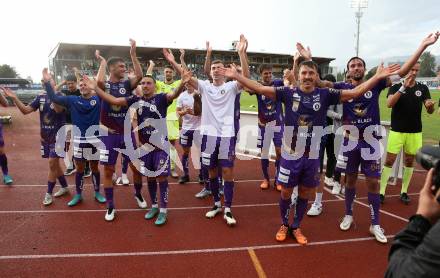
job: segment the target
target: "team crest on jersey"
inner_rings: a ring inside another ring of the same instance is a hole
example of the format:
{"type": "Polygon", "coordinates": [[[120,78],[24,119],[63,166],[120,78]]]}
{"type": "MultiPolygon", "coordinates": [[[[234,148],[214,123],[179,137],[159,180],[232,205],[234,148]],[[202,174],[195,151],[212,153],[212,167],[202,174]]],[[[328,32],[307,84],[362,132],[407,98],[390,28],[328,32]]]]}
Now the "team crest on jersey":
{"type": "Polygon", "coordinates": [[[156,105],[152,104],[151,106],[150,104],[150,111],[152,112],[156,112],[157,110],[157,109],[156,105]]]}
{"type": "Polygon", "coordinates": [[[220,93],[223,95],[224,93],[225,95],[225,91],[226,92],[223,88],[220,93]]]}
{"type": "Polygon", "coordinates": [[[314,103],[313,106],[313,110],[315,111],[319,111],[320,107],[321,109],[321,104],[319,103],[314,103]]]}
{"type": "Polygon", "coordinates": [[[372,98],[373,94],[371,91],[369,91],[365,93],[364,96],[364,97],[368,99],[372,98]]]}
{"type": "Polygon", "coordinates": [[[95,106],[96,104],[96,100],[91,100],[90,103],[90,105],[95,106]]]}
{"type": "Polygon", "coordinates": [[[416,96],[419,97],[423,94],[422,93],[420,90],[417,90],[415,93],[416,96]]]}
{"type": "Polygon", "coordinates": [[[126,93],[126,89],[124,88],[119,88],[119,93],[123,95],[127,94],[126,93]]]}

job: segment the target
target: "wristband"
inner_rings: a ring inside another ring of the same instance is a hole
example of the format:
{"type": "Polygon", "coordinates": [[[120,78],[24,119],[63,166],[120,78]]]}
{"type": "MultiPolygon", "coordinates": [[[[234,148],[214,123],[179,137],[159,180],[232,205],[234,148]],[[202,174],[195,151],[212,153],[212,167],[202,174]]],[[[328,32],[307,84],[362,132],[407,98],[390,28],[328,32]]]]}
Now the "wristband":
{"type": "Polygon", "coordinates": [[[405,90],[407,89],[403,86],[405,85],[402,85],[399,89],[398,91],[402,94],[405,94],[407,92],[405,90]]]}

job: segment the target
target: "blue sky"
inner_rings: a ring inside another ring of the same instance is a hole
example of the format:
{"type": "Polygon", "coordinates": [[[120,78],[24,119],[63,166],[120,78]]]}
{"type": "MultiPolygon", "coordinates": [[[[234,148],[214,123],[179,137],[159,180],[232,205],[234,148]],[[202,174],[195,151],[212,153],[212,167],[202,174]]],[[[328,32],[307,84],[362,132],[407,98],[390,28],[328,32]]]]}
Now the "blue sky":
{"type": "MultiPolygon", "coordinates": [[[[355,34],[356,28],[354,13],[349,0],[339,0],[329,1],[319,0],[299,1],[295,0],[251,1],[226,0],[217,2],[189,0],[183,1],[119,1],[109,0],[105,2],[80,0],[74,1],[51,1],[47,0],[33,1],[14,0],[2,3],[2,42],[0,46],[0,64],[6,63],[15,66],[22,76],[31,76],[37,81],[40,77],[41,68],[48,65],[48,53],[59,41],[91,43],[128,44],[128,37],[136,39],[140,45],[148,41],[148,45],[192,48],[196,47],[203,48],[206,40],[210,40],[215,49],[225,49],[242,33],[248,37],[250,51],[265,51],[275,53],[293,53],[298,40],[310,46],[314,55],[337,58],[333,66],[344,65],[348,58],[354,55],[355,34]]],[[[409,55],[416,49],[422,39],[429,33],[440,29],[440,1],[432,0],[421,1],[371,0],[362,18],[360,55],[368,60],[393,56],[409,55]]],[[[440,41],[429,51],[440,56],[440,41]]]]}

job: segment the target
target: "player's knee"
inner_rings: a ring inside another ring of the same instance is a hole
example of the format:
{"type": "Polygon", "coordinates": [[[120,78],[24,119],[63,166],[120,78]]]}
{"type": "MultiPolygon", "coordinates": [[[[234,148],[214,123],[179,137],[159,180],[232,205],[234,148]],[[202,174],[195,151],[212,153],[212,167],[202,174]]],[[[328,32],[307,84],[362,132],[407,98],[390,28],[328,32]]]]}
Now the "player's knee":
{"type": "Polygon", "coordinates": [[[281,198],[285,200],[288,199],[290,199],[293,192],[293,188],[287,188],[283,186],[282,185],[281,192],[281,198]]]}
{"type": "Polygon", "coordinates": [[[99,172],[98,161],[90,161],[89,164],[90,162],[90,167],[92,171],[92,172],[97,173],[95,172],[99,172]]]}
{"type": "Polygon", "coordinates": [[[388,153],[384,164],[385,164],[386,167],[390,167],[391,168],[394,164],[396,157],[396,155],[388,153]]]}
{"type": "Polygon", "coordinates": [[[414,163],[414,156],[410,156],[406,155],[405,158],[405,166],[408,167],[413,167],[414,163]]]}

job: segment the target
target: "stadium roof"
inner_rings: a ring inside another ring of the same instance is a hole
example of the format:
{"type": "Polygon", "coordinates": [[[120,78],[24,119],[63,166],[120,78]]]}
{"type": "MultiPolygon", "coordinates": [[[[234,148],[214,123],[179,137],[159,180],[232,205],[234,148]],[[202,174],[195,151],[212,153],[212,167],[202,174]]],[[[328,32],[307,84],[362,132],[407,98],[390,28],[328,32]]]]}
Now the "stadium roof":
{"type": "MultiPolygon", "coordinates": [[[[55,57],[59,54],[64,53],[81,53],[89,56],[88,59],[92,58],[96,49],[99,49],[104,57],[117,56],[124,57],[128,55],[130,47],[126,45],[117,45],[87,44],[69,43],[61,42],[50,52],[49,57],[55,57]]],[[[163,48],[170,48],[174,50],[178,48],[166,46],[159,47],[159,46],[154,47],[150,46],[137,46],[137,56],[141,59],[156,57],[163,58],[162,51],[163,48]]],[[[248,52],[248,56],[253,56],[272,57],[276,56],[278,57],[283,56],[288,57],[292,57],[292,54],[279,53],[257,52],[248,52]]],[[[324,63],[329,63],[336,58],[317,57],[313,57],[314,61],[319,64],[324,63]]],[[[229,50],[213,49],[213,55],[220,54],[235,54],[236,50],[229,50]]],[[[192,49],[184,48],[188,53],[195,54],[206,54],[206,49],[192,49]]]]}

